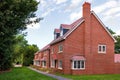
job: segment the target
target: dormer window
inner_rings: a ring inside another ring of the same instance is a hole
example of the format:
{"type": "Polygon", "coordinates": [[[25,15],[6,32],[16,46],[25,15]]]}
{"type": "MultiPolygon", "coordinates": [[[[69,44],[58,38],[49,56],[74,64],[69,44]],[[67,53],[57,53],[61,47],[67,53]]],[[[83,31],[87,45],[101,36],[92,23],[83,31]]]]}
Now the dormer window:
{"type": "Polygon", "coordinates": [[[61,27],[60,31],[61,29],[60,35],[62,36],[70,29],[68,29],[61,27]]]}
{"type": "Polygon", "coordinates": [[[54,39],[57,39],[60,35],[60,29],[55,29],[54,32],[54,39]]]}

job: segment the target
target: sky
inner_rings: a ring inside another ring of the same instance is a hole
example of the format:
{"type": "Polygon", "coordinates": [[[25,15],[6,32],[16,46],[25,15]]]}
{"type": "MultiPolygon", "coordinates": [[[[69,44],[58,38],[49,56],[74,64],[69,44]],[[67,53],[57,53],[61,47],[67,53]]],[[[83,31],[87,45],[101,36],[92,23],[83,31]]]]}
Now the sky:
{"type": "MultiPolygon", "coordinates": [[[[54,38],[54,37],[53,33],[55,28],[59,28],[60,26],[60,24],[70,24],[81,17],[82,17],[82,4],[86,1],[91,3],[91,10],[93,10],[105,25],[107,27],[108,27],[114,31],[118,35],[120,35],[120,0],[36,0],[41,2],[40,3],[38,6],[38,10],[36,12],[36,16],[39,17],[43,17],[44,19],[39,22],[39,23],[26,26],[28,27],[28,29],[24,31],[28,33],[26,37],[26,40],[27,38],[29,44],[36,44],[39,48],[40,49],[42,48],[51,42],[54,38]]],[[[33,20],[35,19],[30,19],[33,20]]]]}

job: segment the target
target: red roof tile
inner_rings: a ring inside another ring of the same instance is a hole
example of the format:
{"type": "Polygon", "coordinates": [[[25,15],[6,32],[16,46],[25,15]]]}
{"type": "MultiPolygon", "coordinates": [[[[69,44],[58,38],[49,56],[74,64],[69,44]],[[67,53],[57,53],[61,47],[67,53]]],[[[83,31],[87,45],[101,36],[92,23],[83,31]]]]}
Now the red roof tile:
{"type": "Polygon", "coordinates": [[[60,29],[55,29],[54,32],[56,33],[60,33],[60,29]]]}
{"type": "Polygon", "coordinates": [[[47,45],[40,50],[40,52],[46,50],[50,48],[50,44],[47,45]]]}
{"type": "Polygon", "coordinates": [[[120,63],[120,54],[114,54],[114,62],[116,63],[120,63]]]}
{"type": "Polygon", "coordinates": [[[73,60],[86,60],[84,56],[74,56],[70,59],[73,60]]]}
{"type": "Polygon", "coordinates": [[[63,26],[69,28],[70,28],[68,32],[67,32],[62,36],[52,41],[50,44],[53,44],[60,41],[65,39],[74,29],[75,27],[76,29],[76,26],[80,25],[80,24],[84,19],[85,18],[81,18],[77,20],[76,21],[69,25],[65,24],[60,24],[63,26]],[[69,26],[70,27],[68,27],[68,26],[69,26]]]}
{"type": "Polygon", "coordinates": [[[61,27],[65,29],[71,29],[71,26],[67,24],[61,24],[61,27]]]}

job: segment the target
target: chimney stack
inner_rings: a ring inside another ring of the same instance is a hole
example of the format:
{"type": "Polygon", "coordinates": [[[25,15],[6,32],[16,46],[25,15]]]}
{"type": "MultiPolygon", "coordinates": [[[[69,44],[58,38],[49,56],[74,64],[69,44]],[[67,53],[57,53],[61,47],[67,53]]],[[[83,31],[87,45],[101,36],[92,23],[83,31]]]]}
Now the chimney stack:
{"type": "Polygon", "coordinates": [[[85,18],[90,16],[91,6],[92,5],[88,2],[85,2],[83,5],[83,17],[85,18]]]}
{"type": "MultiPolygon", "coordinates": [[[[91,4],[87,2],[86,1],[83,5],[83,17],[85,21],[84,24],[85,22],[84,31],[84,53],[87,60],[86,63],[87,65],[85,66],[90,68],[89,69],[88,71],[90,71],[87,73],[92,74],[92,70],[93,66],[92,67],[93,63],[90,62],[93,60],[93,56],[91,52],[91,46],[92,48],[91,44],[92,40],[91,39],[91,26],[92,28],[91,23],[91,4]]],[[[87,69],[88,68],[86,68],[86,69],[87,69]]]]}

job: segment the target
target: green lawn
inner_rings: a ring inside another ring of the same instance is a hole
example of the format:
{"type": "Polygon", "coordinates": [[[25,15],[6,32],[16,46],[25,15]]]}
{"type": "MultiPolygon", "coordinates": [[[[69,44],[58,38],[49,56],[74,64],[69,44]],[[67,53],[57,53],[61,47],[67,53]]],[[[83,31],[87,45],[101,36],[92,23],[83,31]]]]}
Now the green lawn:
{"type": "Polygon", "coordinates": [[[0,80],[56,80],[56,79],[43,75],[33,71],[25,67],[20,67],[22,68],[13,68],[12,71],[8,72],[3,72],[5,73],[0,74],[0,80]]]}
{"type": "Polygon", "coordinates": [[[111,74],[97,75],[65,75],[57,74],[57,75],[68,78],[74,80],[120,80],[120,74],[111,74]]]}

